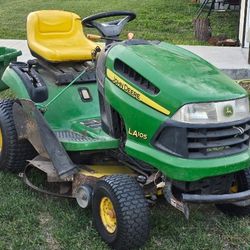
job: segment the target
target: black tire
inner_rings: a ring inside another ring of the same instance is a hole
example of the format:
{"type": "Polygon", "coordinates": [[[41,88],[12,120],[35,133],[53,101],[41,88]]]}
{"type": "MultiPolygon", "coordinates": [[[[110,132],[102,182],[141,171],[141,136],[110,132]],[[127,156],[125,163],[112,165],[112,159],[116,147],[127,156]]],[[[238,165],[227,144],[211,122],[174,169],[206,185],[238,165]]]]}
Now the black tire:
{"type": "Polygon", "coordinates": [[[97,182],[94,192],[92,203],[93,222],[99,234],[108,245],[115,249],[131,249],[141,247],[147,241],[149,234],[149,208],[142,189],[133,177],[125,175],[111,175],[97,182]],[[114,209],[116,221],[116,227],[114,232],[110,233],[104,225],[100,214],[102,200],[107,198],[108,197],[112,203],[114,209]]]}
{"type": "Polygon", "coordinates": [[[0,153],[0,169],[5,170],[18,171],[23,169],[27,163],[27,161],[33,158],[36,154],[36,152],[32,145],[26,139],[19,140],[17,134],[14,123],[13,116],[12,108],[14,101],[12,100],[0,100],[0,126],[2,137],[2,145],[0,153]]]}
{"type": "MultiPolygon", "coordinates": [[[[245,216],[250,215],[250,205],[245,207],[235,206],[237,205],[231,204],[217,204],[216,207],[225,214],[229,216],[236,216],[240,217],[241,216],[245,216]]],[[[246,169],[237,173],[235,178],[237,185],[238,189],[238,193],[239,192],[245,191],[250,189],[250,169],[246,169]]]]}

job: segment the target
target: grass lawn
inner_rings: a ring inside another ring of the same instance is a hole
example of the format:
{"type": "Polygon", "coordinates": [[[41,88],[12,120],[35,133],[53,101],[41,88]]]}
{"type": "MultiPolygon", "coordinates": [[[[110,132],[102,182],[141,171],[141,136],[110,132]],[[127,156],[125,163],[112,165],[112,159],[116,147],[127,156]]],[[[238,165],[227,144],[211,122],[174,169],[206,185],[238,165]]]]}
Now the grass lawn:
{"type": "MultiPolygon", "coordinates": [[[[51,250],[66,249],[108,249],[97,234],[92,226],[90,210],[83,210],[72,200],[52,198],[32,191],[22,183],[21,179],[15,174],[0,172],[0,250],[11,249],[23,249],[27,250],[46,249],[51,250]]],[[[93,0],[89,1],[67,0],[34,1],[0,0],[0,38],[25,39],[25,22],[27,14],[32,11],[40,9],[62,9],[75,12],[83,17],[97,12],[116,9],[134,10],[138,15],[137,20],[131,23],[126,30],[135,32],[136,36],[142,38],[164,40],[179,44],[200,44],[193,37],[193,30],[192,21],[197,5],[191,4],[191,0],[150,0],[138,1],[134,0],[120,1],[111,0],[107,1],[93,0]]],[[[192,206],[190,220],[185,220],[184,216],[169,205],[161,203],[151,209],[151,236],[144,249],[250,249],[250,218],[230,218],[217,211],[213,206],[192,206]]],[[[226,14],[216,13],[212,14],[213,35],[226,34],[232,38],[237,38],[237,13],[231,13],[226,14]]],[[[11,92],[4,92],[4,97],[9,96],[11,92]]]]}
{"type": "MultiPolygon", "coordinates": [[[[24,185],[18,176],[13,174],[0,172],[0,193],[1,197],[0,214],[0,249],[46,249],[50,250],[63,249],[109,249],[101,240],[92,226],[90,210],[83,210],[78,206],[74,200],[60,199],[46,196],[32,191],[24,185]]],[[[144,249],[234,249],[249,249],[250,245],[250,222],[249,218],[240,219],[236,218],[232,219],[225,216],[219,212],[212,206],[191,206],[191,220],[187,221],[182,214],[167,204],[159,204],[151,209],[151,237],[144,249]]]]}
{"type": "MultiPolygon", "coordinates": [[[[29,12],[41,9],[62,9],[77,13],[82,17],[95,13],[103,11],[116,10],[131,10],[137,12],[137,19],[129,24],[126,31],[133,31],[138,38],[151,39],[155,39],[167,41],[177,44],[199,44],[202,43],[193,39],[193,29],[192,20],[199,5],[191,4],[191,0],[145,0],[141,1],[131,0],[122,1],[110,0],[104,2],[97,0],[86,1],[72,0],[54,0],[46,1],[38,0],[34,1],[26,0],[21,1],[17,0],[0,0],[0,38],[7,38],[24,39],[26,36],[25,29],[26,17],[29,12]]],[[[213,31],[213,35],[225,34],[231,38],[237,38],[238,22],[238,14],[234,12],[222,13],[212,13],[211,20],[213,31]]]]}

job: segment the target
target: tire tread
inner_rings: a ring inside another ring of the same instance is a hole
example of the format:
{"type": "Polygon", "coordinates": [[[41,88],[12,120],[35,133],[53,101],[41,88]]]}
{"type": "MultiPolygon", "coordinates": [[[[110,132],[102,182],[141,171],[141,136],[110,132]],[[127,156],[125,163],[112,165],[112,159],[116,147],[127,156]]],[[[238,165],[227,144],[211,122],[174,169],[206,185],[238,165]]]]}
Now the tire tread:
{"type": "Polygon", "coordinates": [[[112,175],[106,177],[97,183],[96,189],[105,186],[109,189],[109,192],[113,193],[116,201],[117,215],[121,217],[118,218],[119,222],[119,231],[117,235],[116,240],[110,245],[116,249],[131,249],[135,248],[140,247],[144,245],[149,235],[149,211],[148,204],[144,196],[143,189],[139,185],[135,179],[129,176],[125,175],[112,175]]]}
{"type": "Polygon", "coordinates": [[[31,159],[35,156],[36,152],[35,150],[28,140],[23,139],[19,140],[17,134],[14,122],[12,108],[15,101],[10,99],[0,100],[0,118],[2,126],[2,135],[6,137],[6,140],[2,140],[7,142],[4,146],[8,148],[3,149],[3,156],[1,156],[0,165],[0,169],[4,169],[12,171],[17,171],[22,170],[27,163],[27,159],[31,159]]]}

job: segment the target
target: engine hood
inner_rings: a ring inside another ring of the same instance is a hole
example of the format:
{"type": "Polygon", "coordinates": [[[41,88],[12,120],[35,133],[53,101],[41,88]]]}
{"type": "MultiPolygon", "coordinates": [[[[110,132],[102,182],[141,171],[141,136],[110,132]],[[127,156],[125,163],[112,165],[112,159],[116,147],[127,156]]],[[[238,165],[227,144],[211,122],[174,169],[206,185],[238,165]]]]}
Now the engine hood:
{"type": "Polygon", "coordinates": [[[116,44],[109,52],[107,59],[107,67],[115,72],[114,63],[117,58],[128,65],[158,88],[161,91],[156,95],[151,95],[143,91],[139,86],[133,85],[137,90],[141,91],[155,102],[171,111],[170,116],[174,114],[180,107],[188,103],[207,102],[229,100],[239,98],[247,95],[246,91],[242,88],[226,75],[209,63],[198,56],[182,48],[163,42],[159,43],[143,44],[132,45],[124,43],[116,44]]]}

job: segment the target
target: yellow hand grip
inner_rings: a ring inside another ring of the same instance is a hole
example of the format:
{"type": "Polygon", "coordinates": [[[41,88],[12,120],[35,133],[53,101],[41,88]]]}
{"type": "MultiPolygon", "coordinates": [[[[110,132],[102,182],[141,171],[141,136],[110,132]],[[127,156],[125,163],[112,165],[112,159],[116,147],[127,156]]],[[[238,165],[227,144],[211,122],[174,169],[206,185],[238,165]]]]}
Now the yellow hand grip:
{"type": "Polygon", "coordinates": [[[88,34],[87,33],[87,38],[91,40],[92,41],[96,41],[101,39],[102,37],[100,35],[88,34]]]}

